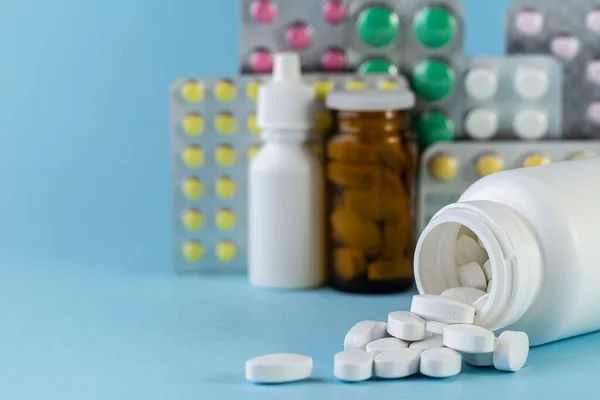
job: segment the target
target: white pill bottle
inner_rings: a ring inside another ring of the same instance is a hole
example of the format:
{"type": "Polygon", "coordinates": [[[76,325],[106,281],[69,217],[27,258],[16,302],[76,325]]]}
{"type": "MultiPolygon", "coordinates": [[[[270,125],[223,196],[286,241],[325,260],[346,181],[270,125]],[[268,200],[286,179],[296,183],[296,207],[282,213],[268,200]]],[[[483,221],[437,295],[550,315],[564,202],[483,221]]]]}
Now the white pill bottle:
{"type": "Polygon", "coordinates": [[[491,330],[508,328],[528,332],[531,345],[538,345],[594,331],[600,330],[600,157],[501,172],[483,178],[467,189],[458,201],[440,210],[431,220],[418,240],[415,256],[415,275],[419,292],[423,294],[439,294],[449,288],[459,286],[454,258],[454,249],[459,228],[464,225],[476,234],[489,255],[493,277],[490,298],[478,316],[476,323],[491,330]]]}

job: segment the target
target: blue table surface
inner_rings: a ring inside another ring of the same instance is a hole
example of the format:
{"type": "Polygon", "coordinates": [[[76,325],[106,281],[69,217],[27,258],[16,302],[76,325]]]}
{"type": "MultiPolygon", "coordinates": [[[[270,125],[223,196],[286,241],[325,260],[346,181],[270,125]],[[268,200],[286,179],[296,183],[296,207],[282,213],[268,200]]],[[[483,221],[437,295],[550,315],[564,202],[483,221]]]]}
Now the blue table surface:
{"type": "Polygon", "coordinates": [[[533,349],[526,368],[515,374],[468,368],[457,377],[446,380],[435,380],[419,377],[394,381],[373,381],[357,384],[341,384],[332,377],[333,354],[341,350],[345,333],[357,321],[365,319],[385,319],[389,311],[408,309],[411,294],[371,297],[343,294],[327,289],[303,292],[274,292],[252,288],[242,276],[208,277],[179,277],[167,272],[163,274],[134,273],[124,267],[86,268],[77,265],[23,264],[16,262],[1,266],[0,298],[4,323],[0,333],[0,397],[8,399],[145,399],[308,399],[360,399],[376,395],[396,395],[441,399],[478,399],[484,394],[486,399],[522,398],[565,395],[582,396],[595,386],[600,370],[600,334],[592,334],[533,349]],[[296,352],[313,356],[315,365],[313,379],[302,383],[282,385],[255,385],[244,381],[244,361],[249,358],[274,352],[296,352]]]}

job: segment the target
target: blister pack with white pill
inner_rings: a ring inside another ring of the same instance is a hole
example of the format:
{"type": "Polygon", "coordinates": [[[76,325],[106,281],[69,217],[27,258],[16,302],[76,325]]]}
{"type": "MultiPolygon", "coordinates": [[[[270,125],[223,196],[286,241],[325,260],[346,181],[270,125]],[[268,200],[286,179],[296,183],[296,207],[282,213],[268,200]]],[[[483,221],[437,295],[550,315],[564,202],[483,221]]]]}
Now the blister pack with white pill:
{"type": "Polygon", "coordinates": [[[600,0],[590,0],[567,1],[561,0],[519,0],[510,6],[507,13],[507,53],[512,54],[548,54],[558,59],[564,67],[563,117],[564,121],[564,136],[571,138],[600,138],[600,61],[597,57],[600,53],[600,0]]]}
{"type": "Polygon", "coordinates": [[[479,179],[490,174],[506,170],[547,164],[554,162],[580,159],[600,155],[600,141],[497,141],[491,142],[463,141],[461,142],[440,142],[431,146],[423,153],[420,161],[421,165],[421,172],[418,179],[417,212],[417,227],[418,233],[422,232],[426,225],[437,212],[444,207],[457,201],[465,190],[479,179]]]}
{"type": "MultiPolygon", "coordinates": [[[[210,272],[245,271],[247,259],[247,176],[249,163],[260,147],[260,130],[257,125],[256,112],[256,102],[260,85],[270,79],[270,75],[250,75],[234,78],[199,78],[178,80],[171,87],[171,121],[172,167],[174,206],[173,216],[174,230],[174,265],[177,272],[210,272]]],[[[331,114],[325,109],[324,100],[329,92],[336,89],[359,90],[373,89],[388,90],[408,86],[404,77],[383,75],[359,76],[355,74],[310,74],[304,77],[307,82],[314,84],[318,103],[315,125],[316,135],[326,132],[332,125],[331,114]]],[[[316,139],[315,150],[322,151],[316,139]]]]}
{"type": "Polygon", "coordinates": [[[471,140],[512,139],[526,140],[555,139],[562,137],[562,65],[550,56],[538,55],[521,55],[523,56],[481,57],[470,57],[465,59],[460,81],[465,111],[458,137],[471,140]]]}

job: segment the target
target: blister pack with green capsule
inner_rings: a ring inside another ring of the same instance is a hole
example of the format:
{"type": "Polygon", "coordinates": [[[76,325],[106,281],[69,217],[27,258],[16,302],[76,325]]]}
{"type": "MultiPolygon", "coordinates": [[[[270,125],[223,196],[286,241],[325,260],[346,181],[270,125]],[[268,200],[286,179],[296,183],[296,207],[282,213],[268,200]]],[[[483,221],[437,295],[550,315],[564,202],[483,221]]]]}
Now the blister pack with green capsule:
{"type": "Polygon", "coordinates": [[[413,89],[419,99],[415,127],[422,147],[437,141],[453,140],[460,117],[460,109],[457,105],[458,96],[456,88],[457,70],[464,53],[464,23],[463,8],[458,0],[241,0],[242,23],[240,47],[241,69],[244,73],[271,72],[274,53],[284,51],[298,52],[301,56],[304,72],[326,72],[357,71],[363,74],[380,73],[401,74],[410,78],[413,89]]]}

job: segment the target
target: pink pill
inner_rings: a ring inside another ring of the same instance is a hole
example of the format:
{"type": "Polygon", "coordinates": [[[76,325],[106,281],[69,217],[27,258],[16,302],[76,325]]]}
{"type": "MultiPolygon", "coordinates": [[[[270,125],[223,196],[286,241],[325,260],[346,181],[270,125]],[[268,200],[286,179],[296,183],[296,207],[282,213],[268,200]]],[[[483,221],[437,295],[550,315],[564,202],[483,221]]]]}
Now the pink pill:
{"type": "Polygon", "coordinates": [[[515,21],[516,27],[523,35],[530,36],[535,36],[541,33],[543,26],[543,16],[539,13],[535,11],[525,11],[518,14],[515,21]]]}
{"type": "Polygon", "coordinates": [[[588,119],[594,124],[596,125],[600,125],[600,102],[594,102],[588,107],[587,114],[588,119]]]}
{"type": "Polygon", "coordinates": [[[347,9],[345,4],[340,0],[329,0],[323,7],[323,12],[324,18],[329,24],[335,25],[345,21],[347,16],[347,9]]]}
{"type": "Polygon", "coordinates": [[[600,10],[594,10],[596,11],[592,11],[587,15],[586,20],[586,24],[589,30],[595,33],[600,33],[600,10]]]}
{"type": "Polygon", "coordinates": [[[550,46],[553,54],[562,59],[567,60],[571,60],[575,58],[579,53],[580,47],[580,42],[578,38],[569,36],[561,36],[563,37],[558,37],[553,40],[552,41],[550,46]]]}
{"type": "Polygon", "coordinates": [[[270,52],[263,50],[256,50],[250,57],[250,65],[253,71],[257,73],[268,73],[272,72],[273,66],[273,58],[270,52]]]}
{"type": "Polygon", "coordinates": [[[321,62],[324,69],[329,72],[340,72],[345,70],[346,66],[346,60],[344,52],[339,50],[328,50],[323,56],[321,62]]]}
{"type": "Polygon", "coordinates": [[[272,22],[276,14],[276,7],[271,1],[267,0],[258,0],[253,2],[250,8],[251,14],[255,21],[261,24],[268,24],[272,22]]]}
{"type": "Polygon", "coordinates": [[[297,50],[303,50],[309,47],[311,43],[312,39],[312,33],[309,27],[305,25],[295,25],[290,28],[287,33],[287,42],[290,47],[297,50]]]}
{"type": "Polygon", "coordinates": [[[588,65],[588,76],[590,80],[596,84],[600,84],[600,61],[594,61],[589,64],[588,65]]]}

